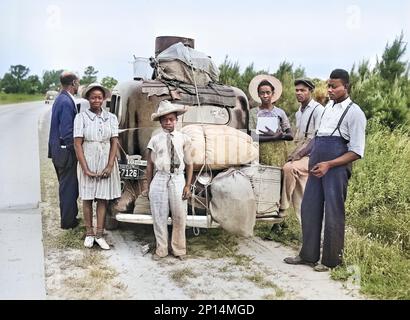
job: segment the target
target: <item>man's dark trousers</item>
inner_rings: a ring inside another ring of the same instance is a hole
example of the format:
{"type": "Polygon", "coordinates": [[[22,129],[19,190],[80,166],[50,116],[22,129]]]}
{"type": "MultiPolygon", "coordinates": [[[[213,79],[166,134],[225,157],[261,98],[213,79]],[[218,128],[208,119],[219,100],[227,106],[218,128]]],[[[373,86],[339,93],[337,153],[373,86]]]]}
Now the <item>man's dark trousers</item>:
{"type": "Polygon", "coordinates": [[[77,218],[78,211],[77,200],[79,193],[78,189],[77,170],[77,161],[73,161],[71,166],[61,167],[55,167],[59,183],[59,197],[60,203],[61,225],[61,229],[68,229],[76,227],[78,224],[77,218]]]}
{"type": "MultiPolygon", "coordinates": [[[[341,166],[330,169],[321,179],[309,174],[301,207],[302,228],[303,238],[303,245],[299,255],[303,260],[314,263],[318,262],[320,258],[320,248],[322,224],[323,218],[325,213],[324,233],[323,250],[321,263],[332,268],[342,263],[342,255],[344,247],[345,219],[345,208],[344,203],[346,199],[347,193],[348,180],[350,176],[350,166],[341,166]]],[[[343,138],[334,136],[328,136],[326,137],[316,137],[314,145],[309,161],[309,171],[315,165],[321,162],[333,160],[344,154],[348,151],[346,142],[343,138]]]]}

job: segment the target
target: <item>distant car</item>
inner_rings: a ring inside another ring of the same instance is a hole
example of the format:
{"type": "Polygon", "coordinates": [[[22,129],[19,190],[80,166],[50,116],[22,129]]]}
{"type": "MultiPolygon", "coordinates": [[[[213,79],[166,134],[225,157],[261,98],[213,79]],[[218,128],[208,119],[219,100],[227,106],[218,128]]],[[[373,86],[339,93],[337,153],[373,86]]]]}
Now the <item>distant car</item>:
{"type": "Polygon", "coordinates": [[[57,91],[47,91],[45,97],[45,104],[49,104],[50,102],[55,100],[56,96],[60,93],[57,91]]]}

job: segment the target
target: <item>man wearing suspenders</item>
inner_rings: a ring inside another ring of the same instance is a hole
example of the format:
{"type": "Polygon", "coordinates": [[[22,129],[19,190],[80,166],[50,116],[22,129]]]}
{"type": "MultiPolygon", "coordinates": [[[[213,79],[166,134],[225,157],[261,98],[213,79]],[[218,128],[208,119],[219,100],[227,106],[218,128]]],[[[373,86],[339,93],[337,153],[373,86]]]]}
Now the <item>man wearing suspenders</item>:
{"type": "Polygon", "coordinates": [[[360,107],[349,98],[349,75],[347,71],[338,68],[332,72],[328,81],[328,92],[331,100],[325,108],[313,146],[309,161],[309,175],[301,207],[303,244],[298,256],[285,258],[284,261],[289,264],[305,264],[313,266],[315,271],[326,271],[341,264],[344,247],[345,219],[345,210],[344,203],[346,199],[348,180],[351,174],[351,164],[364,156],[366,118],[360,107]],[[323,218],[325,218],[324,229],[323,249],[321,263],[317,264],[320,259],[321,233],[323,218]]]}
{"type": "MultiPolygon", "coordinates": [[[[308,143],[314,136],[319,127],[320,120],[324,109],[322,105],[314,100],[312,96],[315,86],[310,79],[305,78],[295,80],[295,92],[297,100],[301,105],[295,116],[296,118],[296,132],[295,136],[296,148],[293,153],[289,156],[288,162],[283,167],[283,175],[281,199],[280,210],[279,214],[282,218],[286,216],[286,210],[293,204],[299,222],[301,223],[300,209],[305,187],[309,174],[308,170],[309,154],[305,151],[308,143]]],[[[273,227],[273,232],[275,229],[276,223],[273,227]]]]}

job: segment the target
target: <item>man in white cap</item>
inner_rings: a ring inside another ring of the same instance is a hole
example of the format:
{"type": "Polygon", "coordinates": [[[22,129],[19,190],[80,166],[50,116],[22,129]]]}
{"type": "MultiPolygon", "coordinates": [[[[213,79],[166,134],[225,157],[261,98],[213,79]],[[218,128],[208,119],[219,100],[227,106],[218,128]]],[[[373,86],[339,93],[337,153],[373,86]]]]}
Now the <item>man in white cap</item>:
{"type": "Polygon", "coordinates": [[[163,131],[151,138],[148,144],[147,167],[146,173],[148,189],[143,193],[148,193],[154,226],[154,231],[156,239],[156,250],[153,256],[153,260],[158,260],[168,255],[168,221],[169,211],[171,211],[173,224],[171,246],[172,254],[182,261],[186,255],[186,241],[185,234],[187,210],[187,200],[190,195],[190,189],[193,173],[193,165],[191,159],[191,139],[186,135],[175,130],[179,115],[181,115],[187,111],[186,107],[179,105],[174,105],[166,100],[160,102],[157,112],[151,115],[152,121],[160,121],[163,131]],[[186,168],[186,179],[184,174],[186,168]]]}
{"type": "Polygon", "coordinates": [[[308,177],[309,148],[308,147],[310,141],[314,136],[319,127],[320,121],[324,110],[323,106],[312,98],[312,94],[315,88],[314,82],[307,78],[301,78],[294,81],[296,98],[301,105],[295,116],[296,120],[296,132],[295,136],[296,148],[293,153],[289,156],[288,162],[283,167],[283,177],[281,199],[280,210],[279,215],[282,217],[286,216],[286,211],[292,203],[298,219],[301,224],[300,209],[305,187],[308,177]]]}

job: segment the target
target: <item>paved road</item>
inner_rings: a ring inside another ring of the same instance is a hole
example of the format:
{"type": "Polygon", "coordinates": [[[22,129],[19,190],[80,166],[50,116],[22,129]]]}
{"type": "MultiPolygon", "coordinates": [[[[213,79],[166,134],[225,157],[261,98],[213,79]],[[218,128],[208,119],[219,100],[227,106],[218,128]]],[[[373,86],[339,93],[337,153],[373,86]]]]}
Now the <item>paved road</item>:
{"type": "Polygon", "coordinates": [[[39,120],[52,107],[41,102],[28,103],[0,106],[0,299],[46,299],[44,268],[44,256],[42,238],[41,212],[38,207],[41,200],[38,134],[39,120]]]}

